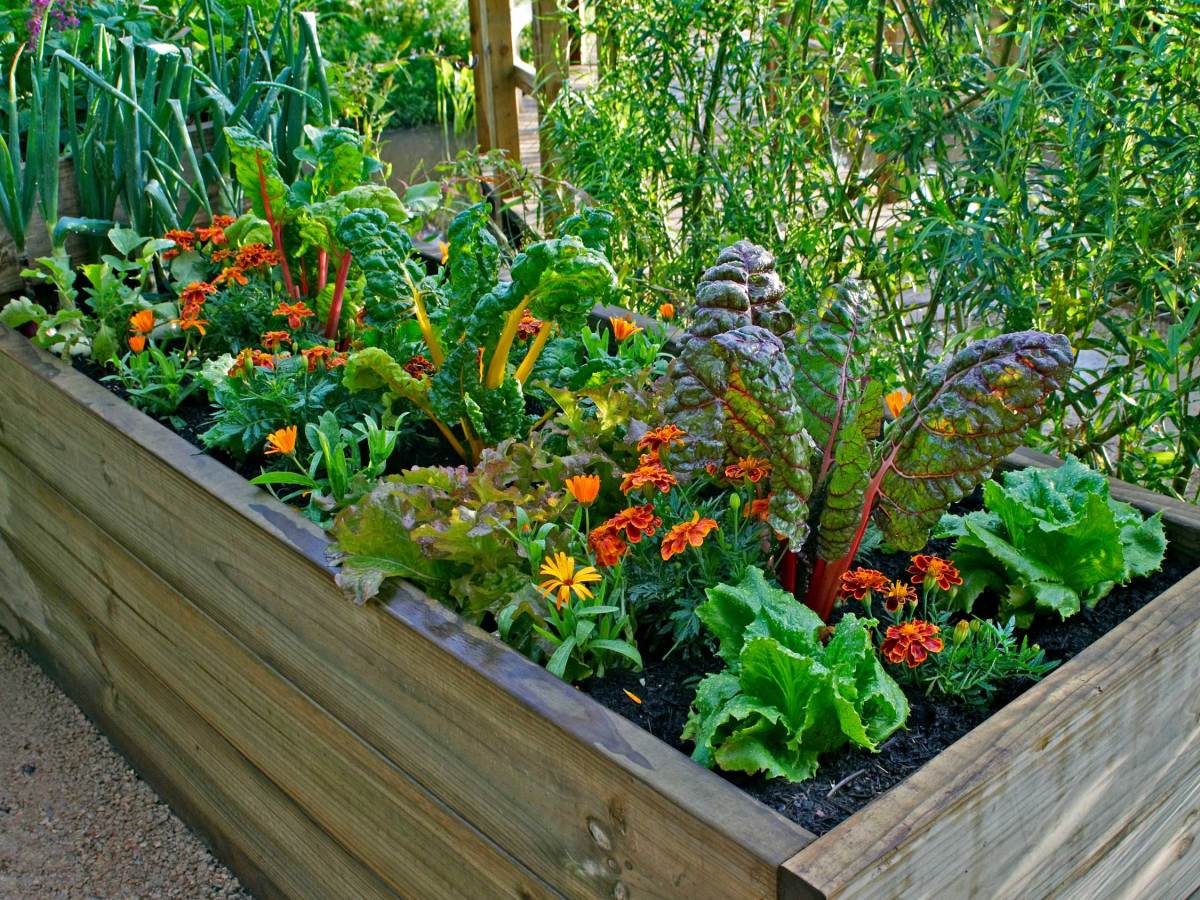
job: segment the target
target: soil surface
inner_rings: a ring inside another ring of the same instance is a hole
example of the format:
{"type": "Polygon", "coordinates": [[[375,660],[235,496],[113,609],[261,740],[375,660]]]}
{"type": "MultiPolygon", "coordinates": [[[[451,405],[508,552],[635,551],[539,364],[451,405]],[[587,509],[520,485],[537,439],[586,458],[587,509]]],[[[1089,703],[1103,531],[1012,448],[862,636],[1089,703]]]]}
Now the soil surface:
{"type": "Polygon", "coordinates": [[[85,898],[99,900],[139,897],[170,898],[249,898],[233,875],[209,853],[204,845],[130,768],[76,706],[4,634],[0,632],[0,898],[85,898]]]}
{"type": "MultiPolygon", "coordinates": [[[[911,774],[1031,686],[1032,682],[1006,684],[988,706],[974,706],[905,688],[912,709],[906,726],[882,744],[878,753],[849,748],[823,757],[816,777],[802,784],[721,772],[723,777],[815,834],[822,835],[911,774]]],[[[693,745],[680,739],[697,683],[704,675],[722,668],[719,658],[709,654],[698,658],[647,659],[643,673],[616,670],[581,687],[600,702],[689,756],[693,745]],[[642,702],[631,701],[625,690],[634,693],[642,702]]],[[[1169,550],[1162,571],[1115,590],[1092,610],[1085,610],[1064,622],[1036,623],[1029,633],[1031,643],[1040,644],[1049,660],[1067,661],[1190,572],[1192,566],[1173,558],[1169,550]]],[[[900,578],[909,561],[909,555],[872,553],[861,564],[900,578]]],[[[932,542],[926,552],[949,554],[942,542],[932,542]]]]}

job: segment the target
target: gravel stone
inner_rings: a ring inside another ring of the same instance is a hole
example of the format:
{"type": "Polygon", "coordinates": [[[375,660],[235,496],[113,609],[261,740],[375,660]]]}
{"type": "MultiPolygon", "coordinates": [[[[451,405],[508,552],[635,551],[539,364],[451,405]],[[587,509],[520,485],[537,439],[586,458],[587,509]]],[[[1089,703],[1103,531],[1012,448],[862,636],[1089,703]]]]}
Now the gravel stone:
{"type": "Polygon", "coordinates": [[[71,700],[4,634],[0,631],[0,898],[79,898],[83,900],[125,900],[129,898],[250,898],[232,873],[211,855],[201,840],[187,828],[137,775],[71,700]]]}

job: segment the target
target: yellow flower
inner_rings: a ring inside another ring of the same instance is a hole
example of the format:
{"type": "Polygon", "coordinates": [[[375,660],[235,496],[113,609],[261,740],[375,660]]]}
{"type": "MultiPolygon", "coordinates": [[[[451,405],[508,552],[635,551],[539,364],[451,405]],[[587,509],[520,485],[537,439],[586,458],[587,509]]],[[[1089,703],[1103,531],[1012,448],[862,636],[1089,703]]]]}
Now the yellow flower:
{"type": "Polygon", "coordinates": [[[912,395],[904,388],[902,387],[888,393],[885,397],[885,405],[893,418],[897,418],[911,399],[912,395]]]}
{"type": "Polygon", "coordinates": [[[622,342],[633,335],[643,330],[640,326],[636,325],[632,318],[610,317],[609,321],[615,336],[618,342],[622,342]]]}
{"type": "Polygon", "coordinates": [[[443,266],[448,262],[450,251],[450,246],[447,242],[441,241],[436,242],[441,255],[440,261],[443,266]]]}
{"type": "Polygon", "coordinates": [[[552,558],[541,565],[540,574],[548,576],[538,588],[546,598],[555,593],[556,609],[561,610],[563,604],[568,602],[573,591],[578,599],[588,599],[594,596],[586,584],[601,581],[601,576],[593,566],[582,566],[576,572],[576,559],[560,551],[552,558]]]}
{"type": "Polygon", "coordinates": [[[577,475],[565,480],[565,487],[580,504],[586,506],[591,505],[597,498],[601,484],[599,476],[595,475],[577,475]]]}
{"type": "Polygon", "coordinates": [[[292,425],[276,430],[267,437],[267,444],[266,455],[289,455],[294,452],[297,439],[297,426],[292,425]]]}

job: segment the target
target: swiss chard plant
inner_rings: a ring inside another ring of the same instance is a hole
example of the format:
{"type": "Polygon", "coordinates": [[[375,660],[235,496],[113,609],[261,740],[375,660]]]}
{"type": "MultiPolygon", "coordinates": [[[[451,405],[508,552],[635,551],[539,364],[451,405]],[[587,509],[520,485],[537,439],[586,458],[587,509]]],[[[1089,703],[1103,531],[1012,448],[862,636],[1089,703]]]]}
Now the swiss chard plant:
{"type": "MultiPolygon", "coordinates": [[[[526,436],[533,421],[526,408],[524,387],[556,327],[568,333],[580,329],[593,307],[609,298],[616,288],[616,275],[602,250],[607,213],[589,213],[590,229],[581,229],[583,238],[571,233],[529,245],[510,262],[508,279],[501,277],[503,260],[499,245],[490,230],[487,206],[478,204],[459,214],[451,224],[449,265],[437,276],[409,286],[413,311],[421,329],[430,371],[413,373],[381,347],[370,347],[349,356],[344,383],[352,389],[383,389],[424,411],[463,460],[476,462],[484,449],[507,438],[526,436]]],[[[379,278],[394,278],[397,271],[403,272],[401,254],[393,261],[380,260],[379,278]]]]}
{"type": "Polygon", "coordinates": [[[956,538],[953,560],[965,580],[956,590],[954,601],[968,612],[985,588],[994,591],[1001,599],[1000,618],[1014,617],[1018,625],[1027,628],[1036,614],[1056,614],[1064,619],[1085,607],[1092,608],[1117,585],[1159,570],[1167,548],[1160,512],[1146,518],[1130,504],[1111,498],[1107,479],[1070,456],[1059,469],[1030,468],[1004,474],[1002,481],[988,481],[983,490],[985,509],[960,516],[943,516],[936,535],[956,538]]]}
{"type": "Polygon", "coordinates": [[[682,737],[695,741],[694,759],[706,766],[801,781],[814,776],[820,754],[851,744],[871,750],[905,723],[910,709],[902,690],[883,668],[875,653],[871,629],[875,622],[847,614],[839,622],[826,643],[822,641],[823,623],[814,612],[796,603],[789,594],[767,583],[761,570],[752,567],[740,584],[709,588],[707,601],[695,611],[719,642],[719,654],[728,667],[702,680],[682,737]]]}
{"type": "Polygon", "coordinates": [[[1041,418],[1047,398],[1064,384],[1072,369],[1072,351],[1065,337],[1027,330],[974,342],[925,372],[898,416],[884,427],[882,385],[868,375],[874,308],[869,293],[852,281],[839,285],[832,301],[797,324],[783,300],[784,290],[768,251],[744,241],[727,248],[699,283],[690,325],[663,384],[663,418],[687,431],[687,442],[677,456],[682,474],[721,465],[733,457],[759,456],[771,463],[768,524],[791,545],[780,573],[785,585],[796,591],[802,562],[809,575],[805,602],[824,619],[830,615],[842,580],[873,520],[889,543],[901,549],[918,551],[948,505],[969,494],[1041,418]]]}

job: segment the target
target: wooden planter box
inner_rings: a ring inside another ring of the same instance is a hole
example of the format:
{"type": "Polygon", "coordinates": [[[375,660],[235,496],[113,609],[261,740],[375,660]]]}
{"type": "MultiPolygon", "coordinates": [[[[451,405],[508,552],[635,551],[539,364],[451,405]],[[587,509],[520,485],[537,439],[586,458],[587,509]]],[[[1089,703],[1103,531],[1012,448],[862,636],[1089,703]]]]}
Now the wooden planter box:
{"type": "MultiPolygon", "coordinates": [[[[1186,895],[1200,878],[1200,570],[1196,571],[877,801],[819,839],[534,665],[408,585],[361,609],[343,599],[324,560],[326,537],[304,519],[69,367],[0,328],[0,624],[33,652],[152,784],[262,897],[598,897],[1031,896],[1186,895]]],[[[1200,555],[1200,510],[1116,483],[1113,493],[1146,509],[1164,509],[1175,551],[1200,555]]]]}

